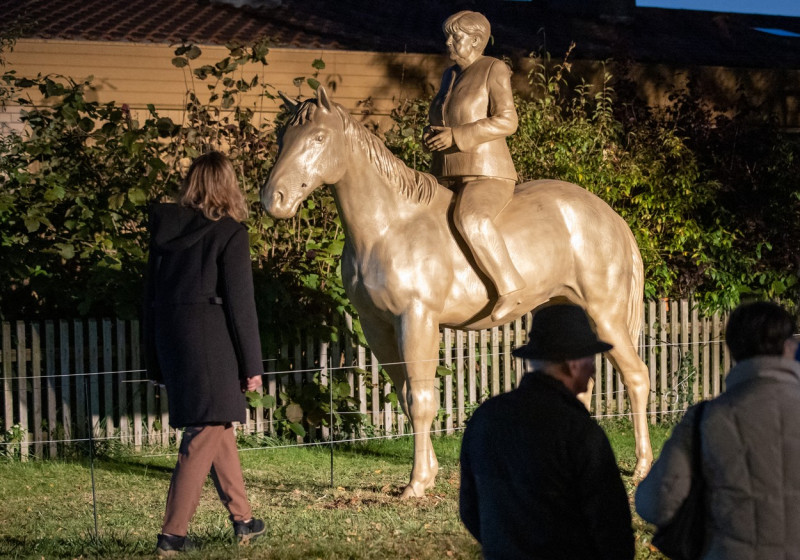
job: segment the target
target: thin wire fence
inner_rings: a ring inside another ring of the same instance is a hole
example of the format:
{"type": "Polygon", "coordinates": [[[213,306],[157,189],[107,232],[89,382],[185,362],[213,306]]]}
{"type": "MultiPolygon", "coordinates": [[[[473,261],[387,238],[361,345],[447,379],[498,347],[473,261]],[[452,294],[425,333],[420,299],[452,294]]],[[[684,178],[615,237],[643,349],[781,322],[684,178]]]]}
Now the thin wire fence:
{"type": "MultiPolygon", "coordinates": [[[[143,365],[138,322],[105,319],[1,323],[0,367],[3,385],[0,451],[12,449],[23,459],[29,456],[54,457],[69,450],[72,445],[87,442],[118,442],[139,449],[152,446],[169,447],[177,442],[181,432],[169,427],[167,392],[147,381],[143,365]]],[[[267,340],[265,347],[278,349],[265,359],[264,387],[258,393],[271,396],[276,406],[250,406],[247,421],[240,426],[241,434],[297,440],[297,445],[317,445],[410,435],[413,431],[398,402],[383,367],[369,349],[346,337],[331,342],[300,333],[288,340],[267,340]],[[328,406],[294,420],[306,428],[304,437],[294,437],[285,414],[287,406],[298,402],[306,386],[319,387],[319,398],[329,398],[328,406]]],[[[648,368],[651,389],[647,413],[651,422],[675,421],[690,404],[720,393],[730,362],[722,337],[722,315],[700,316],[689,300],[647,302],[638,351],[648,368]]],[[[432,427],[434,433],[455,433],[463,428],[473,409],[487,398],[515,388],[523,377],[523,363],[510,352],[526,340],[530,314],[506,326],[477,332],[442,330],[437,380],[441,407],[432,427]]],[[[597,418],[631,417],[622,380],[606,358],[598,357],[596,383],[591,401],[591,413],[597,418]]],[[[338,325],[340,334],[349,332],[345,325],[338,325]]]]}

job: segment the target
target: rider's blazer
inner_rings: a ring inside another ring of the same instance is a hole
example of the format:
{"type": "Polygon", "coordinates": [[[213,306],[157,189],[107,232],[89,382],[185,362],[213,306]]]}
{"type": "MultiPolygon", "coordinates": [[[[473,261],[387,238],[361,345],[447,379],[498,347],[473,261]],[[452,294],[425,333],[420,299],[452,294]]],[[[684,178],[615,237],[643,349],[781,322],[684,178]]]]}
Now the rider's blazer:
{"type": "Polygon", "coordinates": [[[452,127],[455,145],[445,152],[433,152],[431,173],[440,178],[472,176],[494,177],[517,180],[517,176],[505,138],[516,131],[518,123],[510,81],[511,71],[502,61],[491,57],[482,56],[462,71],[456,64],[444,71],[440,90],[431,104],[429,118],[431,125],[452,127]]]}

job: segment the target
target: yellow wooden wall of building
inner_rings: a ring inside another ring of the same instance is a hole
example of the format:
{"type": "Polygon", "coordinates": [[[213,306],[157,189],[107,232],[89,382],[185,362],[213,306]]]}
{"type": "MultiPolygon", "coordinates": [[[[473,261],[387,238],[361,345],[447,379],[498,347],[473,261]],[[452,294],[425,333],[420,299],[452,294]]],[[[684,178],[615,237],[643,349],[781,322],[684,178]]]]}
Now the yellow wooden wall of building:
{"type": "MultiPolygon", "coordinates": [[[[89,99],[128,105],[134,112],[146,110],[147,103],[155,105],[160,115],[179,120],[191,77],[190,71],[172,66],[175,47],[167,44],[21,39],[6,57],[6,70],[14,69],[20,77],[54,73],[82,80],[92,75],[95,88],[89,99]]],[[[292,82],[299,76],[310,77],[314,71],[312,62],[321,58],[326,64],[317,79],[328,88],[336,101],[355,114],[369,112],[362,120],[377,123],[385,129],[389,123],[388,115],[401,101],[433,93],[438,86],[442,70],[450,63],[446,56],[409,53],[388,53],[315,49],[273,48],[267,58],[269,64],[259,70],[262,80],[293,97],[313,95],[307,84],[299,89],[292,82]]],[[[775,114],[780,126],[800,130],[800,69],[760,69],[713,67],[682,67],[668,64],[634,65],[627,68],[641,98],[654,107],[668,104],[669,93],[692,78],[711,107],[734,107],[738,96],[744,94],[766,114],[775,114]]],[[[604,71],[616,72],[612,62],[607,68],[597,61],[573,61],[573,77],[600,85],[604,71]]],[[[530,59],[512,60],[514,70],[513,85],[518,94],[526,91],[530,59]]],[[[201,46],[203,55],[192,62],[192,68],[215,63],[229,54],[225,47],[201,46]]],[[[279,101],[245,97],[245,103],[270,118],[276,113],[279,101]]],[[[18,127],[19,107],[0,107],[0,135],[4,126],[18,127]]],[[[195,81],[195,89],[201,99],[207,99],[205,82],[195,81]]]]}
{"type": "MultiPolygon", "coordinates": [[[[179,116],[186,101],[185,95],[192,82],[191,71],[172,66],[175,47],[163,44],[50,40],[19,40],[11,53],[6,53],[6,70],[13,69],[20,76],[35,76],[39,74],[60,74],[80,81],[92,76],[95,88],[88,98],[103,103],[113,101],[118,105],[127,104],[132,111],[147,111],[147,104],[153,104],[162,116],[179,116]]],[[[335,100],[353,113],[365,112],[364,102],[368,100],[372,119],[384,122],[391,110],[403,99],[414,98],[430,92],[437,86],[443,69],[449,63],[444,56],[414,54],[275,48],[267,56],[268,65],[252,64],[247,68],[254,70],[241,76],[249,80],[257,70],[261,81],[272,85],[271,92],[282,91],[292,97],[300,94],[305,97],[314,94],[308,85],[298,88],[293,83],[296,77],[311,77],[315,70],[312,65],[315,59],[323,59],[325,66],[316,78],[327,87],[335,100]]],[[[216,63],[229,55],[225,47],[201,45],[202,55],[191,62],[193,68],[216,63]]],[[[277,112],[279,101],[249,95],[244,97],[244,105],[270,116],[277,112]]],[[[19,108],[13,107],[0,108],[0,123],[12,124],[19,120],[19,108]]],[[[194,80],[194,88],[201,100],[207,99],[207,81],[194,80]]]]}

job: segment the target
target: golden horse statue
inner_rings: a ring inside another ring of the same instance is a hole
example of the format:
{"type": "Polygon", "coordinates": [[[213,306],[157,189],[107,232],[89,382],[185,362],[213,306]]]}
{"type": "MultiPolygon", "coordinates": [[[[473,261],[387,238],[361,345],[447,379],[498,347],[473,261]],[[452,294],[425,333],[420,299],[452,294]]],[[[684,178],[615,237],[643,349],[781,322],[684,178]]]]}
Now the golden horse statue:
{"type": "MultiPolygon", "coordinates": [[[[342,266],[344,286],[359,315],[368,344],[390,376],[414,433],[413,467],[402,497],[422,496],[433,485],[439,468],[429,435],[440,401],[434,379],[439,356],[439,328],[443,326],[459,329],[484,329],[498,325],[490,319],[497,293],[479,271],[451,221],[453,194],[431,176],[408,168],[320,87],[317,99],[306,100],[297,106],[284,131],[277,160],[261,193],[261,204],[273,218],[291,218],[311,192],[324,185],[331,185],[345,233],[342,266]]],[[[653,461],[646,416],[649,387],[648,370],[636,351],[643,313],[643,266],[637,244],[626,222],[598,197],[573,184],[549,179],[518,184],[513,200],[496,219],[516,266],[527,282],[516,313],[508,321],[553,300],[568,300],[583,307],[595,324],[599,337],[615,345],[607,356],[621,374],[630,399],[635,433],[637,463],[634,476],[644,476],[653,461]]]]}

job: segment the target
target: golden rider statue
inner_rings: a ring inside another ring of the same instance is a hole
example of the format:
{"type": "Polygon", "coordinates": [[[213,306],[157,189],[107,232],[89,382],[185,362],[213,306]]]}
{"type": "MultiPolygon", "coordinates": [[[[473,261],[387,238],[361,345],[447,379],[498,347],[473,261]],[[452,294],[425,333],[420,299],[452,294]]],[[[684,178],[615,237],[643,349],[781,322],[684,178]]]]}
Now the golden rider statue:
{"type": "Polygon", "coordinates": [[[432,152],[432,172],[440,182],[455,192],[454,222],[482,272],[491,280],[497,290],[498,298],[492,314],[492,320],[501,321],[511,313],[519,302],[518,293],[526,284],[512,262],[503,239],[493,221],[512,199],[517,176],[505,138],[516,131],[518,122],[511,87],[511,71],[503,61],[482,55],[490,36],[490,24],[482,14],[470,11],[461,11],[449,17],[443,24],[447,48],[454,65],[445,70],[439,92],[431,103],[429,115],[430,125],[423,134],[424,145],[432,152]]]}

